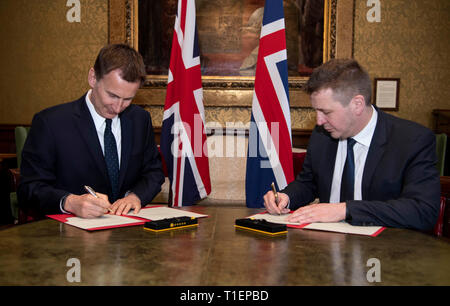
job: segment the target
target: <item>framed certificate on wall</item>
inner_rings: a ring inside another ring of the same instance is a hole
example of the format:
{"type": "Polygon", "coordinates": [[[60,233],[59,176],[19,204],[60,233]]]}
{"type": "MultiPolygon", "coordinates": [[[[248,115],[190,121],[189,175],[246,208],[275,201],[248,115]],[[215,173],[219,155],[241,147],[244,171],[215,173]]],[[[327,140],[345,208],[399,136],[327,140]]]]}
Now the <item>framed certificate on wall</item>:
{"type": "Polygon", "coordinates": [[[375,78],[375,87],[374,85],[375,91],[374,97],[375,105],[379,108],[385,110],[389,110],[398,111],[399,105],[399,96],[400,78],[375,78]]]}

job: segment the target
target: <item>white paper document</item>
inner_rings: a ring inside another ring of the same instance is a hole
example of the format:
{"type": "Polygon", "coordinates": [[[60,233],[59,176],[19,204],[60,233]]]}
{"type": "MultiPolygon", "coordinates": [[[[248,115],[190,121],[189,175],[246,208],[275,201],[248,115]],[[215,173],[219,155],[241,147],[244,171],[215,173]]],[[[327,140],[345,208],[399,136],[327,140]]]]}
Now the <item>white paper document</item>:
{"type": "Polygon", "coordinates": [[[349,224],[345,222],[335,222],[331,223],[311,223],[302,228],[307,229],[312,229],[317,230],[337,232],[344,233],[355,234],[371,236],[378,234],[383,227],[379,226],[354,226],[349,224]]]}
{"type": "Polygon", "coordinates": [[[351,225],[345,222],[316,223],[311,223],[306,225],[302,225],[299,223],[294,223],[286,221],[286,219],[290,214],[272,215],[268,213],[263,214],[256,214],[249,217],[250,218],[259,219],[263,219],[275,223],[291,225],[298,226],[299,228],[306,229],[327,231],[343,233],[365,235],[371,236],[375,236],[380,233],[383,227],[379,226],[357,226],[351,225]]]}
{"type": "Polygon", "coordinates": [[[91,219],[76,217],[68,217],[66,224],[68,224],[80,228],[89,230],[90,229],[96,228],[113,227],[122,225],[136,223],[140,221],[138,220],[127,217],[107,214],[100,217],[91,219]]]}
{"type": "Polygon", "coordinates": [[[130,216],[134,216],[154,221],[155,220],[159,220],[168,218],[183,217],[183,216],[199,218],[202,217],[206,217],[209,215],[200,214],[184,210],[167,207],[150,207],[148,208],[144,208],[140,210],[138,214],[134,214],[134,212],[130,212],[126,215],[130,216]]]}
{"type": "Polygon", "coordinates": [[[301,225],[298,223],[290,222],[286,221],[286,218],[291,214],[272,215],[268,213],[264,213],[262,214],[256,214],[248,217],[248,218],[259,219],[263,219],[270,222],[275,223],[282,224],[301,225]]]}

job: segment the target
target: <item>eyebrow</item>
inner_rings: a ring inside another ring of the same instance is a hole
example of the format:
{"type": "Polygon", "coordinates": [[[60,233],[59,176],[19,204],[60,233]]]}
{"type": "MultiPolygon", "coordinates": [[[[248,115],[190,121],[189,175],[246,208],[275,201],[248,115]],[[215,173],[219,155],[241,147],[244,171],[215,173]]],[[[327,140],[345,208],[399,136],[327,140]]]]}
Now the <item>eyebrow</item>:
{"type": "MultiPolygon", "coordinates": [[[[107,90],[105,90],[108,94],[116,97],[121,98],[121,97],[114,93],[107,90]]],[[[134,96],[131,97],[123,98],[125,100],[130,100],[134,99],[134,96]]]]}
{"type": "Polygon", "coordinates": [[[312,108],[316,111],[327,112],[328,110],[328,112],[333,110],[329,109],[317,108],[312,108]]]}

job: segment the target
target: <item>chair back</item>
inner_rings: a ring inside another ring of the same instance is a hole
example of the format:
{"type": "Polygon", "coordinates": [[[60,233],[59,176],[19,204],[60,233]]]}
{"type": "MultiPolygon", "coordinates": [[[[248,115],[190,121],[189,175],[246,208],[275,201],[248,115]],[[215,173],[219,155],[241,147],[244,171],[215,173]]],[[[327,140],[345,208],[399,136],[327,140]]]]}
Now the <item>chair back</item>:
{"type": "Polygon", "coordinates": [[[446,152],[447,139],[447,136],[444,132],[440,134],[436,134],[436,142],[437,156],[438,160],[436,165],[439,171],[441,177],[442,176],[444,175],[445,158],[446,152]]]}
{"type": "Polygon", "coordinates": [[[30,127],[18,126],[15,129],[15,136],[16,150],[17,162],[17,166],[20,170],[21,161],[22,157],[22,152],[27,136],[30,127]]]}

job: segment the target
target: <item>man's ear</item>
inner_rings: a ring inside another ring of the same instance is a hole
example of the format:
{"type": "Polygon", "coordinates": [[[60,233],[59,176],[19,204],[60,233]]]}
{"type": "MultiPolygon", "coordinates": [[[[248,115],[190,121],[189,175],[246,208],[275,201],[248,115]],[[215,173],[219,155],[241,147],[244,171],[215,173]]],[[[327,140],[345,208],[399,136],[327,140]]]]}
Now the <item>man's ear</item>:
{"type": "Polygon", "coordinates": [[[91,88],[94,88],[97,82],[95,72],[93,68],[90,68],[88,75],[88,82],[91,88]]]}
{"type": "Polygon", "coordinates": [[[359,115],[364,111],[365,107],[365,100],[364,96],[360,95],[357,95],[353,97],[350,103],[352,104],[352,107],[356,114],[359,115]]]}

